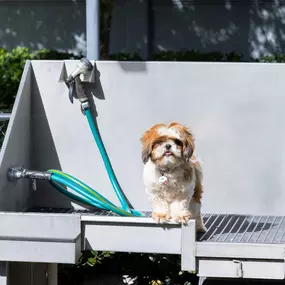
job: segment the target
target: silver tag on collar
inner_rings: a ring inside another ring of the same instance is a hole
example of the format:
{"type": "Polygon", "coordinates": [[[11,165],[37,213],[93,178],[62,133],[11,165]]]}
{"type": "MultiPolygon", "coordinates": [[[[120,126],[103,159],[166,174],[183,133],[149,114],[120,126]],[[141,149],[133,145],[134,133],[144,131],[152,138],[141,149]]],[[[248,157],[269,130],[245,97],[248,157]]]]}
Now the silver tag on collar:
{"type": "Polygon", "coordinates": [[[159,181],[158,181],[160,185],[166,185],[168,182],[168,178],[165,176],[161,176],[160,178],[159,176],[159,181]]]}

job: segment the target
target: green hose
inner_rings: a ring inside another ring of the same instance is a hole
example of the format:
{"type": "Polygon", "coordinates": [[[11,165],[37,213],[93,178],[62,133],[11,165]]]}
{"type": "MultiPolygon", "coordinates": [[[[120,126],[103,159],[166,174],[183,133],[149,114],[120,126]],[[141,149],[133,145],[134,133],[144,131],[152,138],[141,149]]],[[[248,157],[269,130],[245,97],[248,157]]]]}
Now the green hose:
{"type": "Polygon", "coordinates": [[[124,216],[142,216],[144,215],[140,212],[134,209],[130,209],[126,200],[119,185],[115,175],[103,144],[99,134],[98,128],[95,126],[93,118],[89,108],[85,110],[86,116],[92,133],[101,155],[111,183],[116,194],[123,208],[118,207],[101,195],[96,191],[90,187],[74,177],[61,171],[52,169],[48,170],[51,174],[50,183],[60,192],[64,194],[70,198],[76,200],[81,203],[101,209],[111,211],[119,215],[124,216]],[[77,193],[77,195],[72,193],[68,191],[65,187],[68,187],[77,193]]]}

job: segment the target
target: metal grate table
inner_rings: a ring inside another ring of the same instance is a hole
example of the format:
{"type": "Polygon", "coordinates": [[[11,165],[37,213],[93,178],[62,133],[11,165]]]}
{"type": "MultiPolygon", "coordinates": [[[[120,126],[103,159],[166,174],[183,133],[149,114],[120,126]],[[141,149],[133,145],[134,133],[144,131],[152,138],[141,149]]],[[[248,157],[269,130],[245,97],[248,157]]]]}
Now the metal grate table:
{"type": "Polygon", "coordinates": [[[207,228],[207,232],[201,236],[198,237],[198,241],[203,242],[215,242],[238,243],[257,243],[280,244],[285,243],[285,221],[284,217],[276,216],[258,216],[236,215],[231,215],[205,214],[203,217],[205,224],[207,228]]]}
{"type": "MultiPolygon", "coordinates": [[[[214,242],[237,243],[257,243],[280,244],[285,243],[285,217],[279,216],[257,216],[243,215],[221,214],[204,214],[203,217],[204,222],[207,228],[207,232],[203,234],[197,234],[197,242],[214,242]]],[[[80,214],[85,215],[113,217],[118,217],[118,215],[110,211],[100,210],[78,210],[62,208],[39,208],[32,208],[27,210],[27,212],[45,213],[80,214]]],[[[151,212],[143,212],[146,217],[151,217],[151,212]]]]}
{"type": "Polygon", "coordinates": [[[284,279],[285,267],[284,261],[285,255],[285,218],[281,216],[261,216],[225,214],[203,214],[203,219],[207,228],[206,232],[202,234],[195,234],[194,224],[186,227],[174,224],[157,225],[151,218],[151,212],[143,212],[147,217],[121,217],[109,211],[95,210],[79,210],[59,208],[31,208],[26,212],[40,213],[77,214],[81,215],[82,238],[84,251],[89,249],[137,252],[171,254],[181,254],[182,270],[195,269],[200,277],[217,277],[263,279],[284,279]],[[109,236],[115,236],[115,239],[110,239],[109,236]]]}

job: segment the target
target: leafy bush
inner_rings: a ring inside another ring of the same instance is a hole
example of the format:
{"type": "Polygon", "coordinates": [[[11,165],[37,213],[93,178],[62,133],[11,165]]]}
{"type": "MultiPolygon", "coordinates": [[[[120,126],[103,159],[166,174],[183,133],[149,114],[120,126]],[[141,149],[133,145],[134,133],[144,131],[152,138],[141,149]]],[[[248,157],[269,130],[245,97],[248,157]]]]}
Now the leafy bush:
{"type": "Polygon", "coordinates": [[[259,62],[275,63],[284,63],[285,61],[285,55],[281,54],[280,55],[268,56],[261,57],[258,61],[259,62]]]}
{"type": "MultiPolygon", "coordinates": [[[[240,54],[233,52],[228,53],[214,52],[203,53],[198,51],[192,50],[185,51],[163,51],[157,52],[152,54],[151,61],[211,61],[209,62],[218,61],[230,61],[232,62],[237,61],[242,61],[242,54],[240,54]]],[[[141,61],[144,59],[137,53],[126,53],[120,52],[122,53],[110,54],[107,59],[108,60],[133,61],[141,61]]]]}
{"type": "Polygon", "coordinates": [[[180,255],[141,254],[135,253],[101,253],[94,251],[92,252],[84,252],[78,265],[62,266],[59,267],[59,284],[64,285],[79,285],[84,284],[85,280],[91,280],[95,277],[97,278],[108,275],[127,276],[136,281],[135,284],[144,285],[170,285],[174,284],[179,285],[184,285],[197,284],[198,278],[195,274],[181,271],[180,255]]]}
{"type": "Polygon", "coordinates": [[[29,52],[28,48],[23,47],[19,47],[14,49],[10,52],[4,49],[0,49],[0,111],[8,111],[12,108],[21,78],[23,70],[26,60],[45,59],[65,59],[80,58],[72,54],[67,53],[63,53],[51,50],[44,49],[37,51],[33,52],[29,52]]]}
{"type": "Polygon", "coordinates": [[[121,53],[112,54],[108,55],[107,60],[124,61],[141,61],[143,60],[141,56],[137,53],[127,53],[119,52],[121,53]]]}
{"type": "Polygon", "coordinates": [[[153,60],[158,61],[198,61],[217,62],[232,61],[230,62],[237,61],[241,61],[242,59],[242,55],[237,53],[231,52],[232,53],[211,52],[205,53],[193,50],[188,50],[186,51],[161,51],[153,54],[153,60]]]}
{"type": "MultiPolygon", "coordinates": [[[[235,52],[224,53],[220,52],[201,52],[194,50],[187,50],[185,51],[160,51],[152,54],[152,61],[170,61],[199,62],[197,61],[204,62],[244,62],[247,61],[243,59],[243,55],[235,52]]],[[[113,54],[109,55],[106,60],[131,61],[141,61],[144,59],[137,53],[126,53],[120,52],[122,53],[113,54]]],[[[257,60],[251,59],[250,62],[264,62],[273,63],[271,62],[281,63],[285,62],[285,54],[279,54],[281,55],[268,56],[264,56],[257,60]]]]}

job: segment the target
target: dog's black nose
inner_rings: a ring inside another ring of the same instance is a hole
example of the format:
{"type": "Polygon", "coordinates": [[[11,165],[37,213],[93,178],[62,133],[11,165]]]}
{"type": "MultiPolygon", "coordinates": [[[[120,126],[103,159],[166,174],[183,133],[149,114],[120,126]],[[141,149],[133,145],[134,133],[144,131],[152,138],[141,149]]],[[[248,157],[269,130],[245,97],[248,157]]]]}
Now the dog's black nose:
{"type": "Polygon", "coordinates": [[[168,148],[168,151],[171,147],[171,145],[170,144],[166,144],[165,146],[167,150],[168,148]]]}

